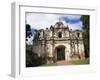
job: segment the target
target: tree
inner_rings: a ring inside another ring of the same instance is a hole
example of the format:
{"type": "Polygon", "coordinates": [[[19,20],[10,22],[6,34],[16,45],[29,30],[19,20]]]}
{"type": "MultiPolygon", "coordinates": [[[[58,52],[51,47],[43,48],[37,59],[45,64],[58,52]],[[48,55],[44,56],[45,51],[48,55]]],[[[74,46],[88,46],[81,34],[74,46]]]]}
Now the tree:
{"type": "MultiPolygon", "coordinates": [[[[26,64],[27,68],[28,66],[32,66],[32,60],[33,56],[32,51],[32,45],[28,45],[26,42],[26,64]]],[[[32,34],[31,30],[31,26],[28,24],[26,24],[26,40],[27,41],[29,40],[27,38],[31,38],[32,34]]]]}
{"type": "Polygon", "coordinates": [[[89,49],[90,51],[89,47],[90,43],[89,45],[89,28],[90,24],[89,26],[90,23],[89,18],[90,20],[90,16],[88,15],[82,15],[80,19],[82,21],[83,25],[83,38],[85,51],[85,57],[88,58],[89,58],[90,54],[89,56],[89,49]]]}
{"type": "Polygon", "coordinates": [[[26,38],[29,37],[30,38],[32,36],[31,27],[29,24],[26,24],[26,38]]]}

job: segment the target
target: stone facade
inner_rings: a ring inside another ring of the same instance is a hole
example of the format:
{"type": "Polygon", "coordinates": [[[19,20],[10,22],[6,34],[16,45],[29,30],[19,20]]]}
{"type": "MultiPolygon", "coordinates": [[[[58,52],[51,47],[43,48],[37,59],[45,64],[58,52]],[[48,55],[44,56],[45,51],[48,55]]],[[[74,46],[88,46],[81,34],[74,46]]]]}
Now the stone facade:
{"type": "Polygon", "coordinates": [[[53,62],[61,60],[65,60],[67,61],[79,59],[84,59],[84,48],[82,35],[82,31],[78,30],[72,31],[74,30],[69,29],[69,27],[67,26],[63,26],[65,25],[61,22],[57,22],[54,26],[51,26],[48,30],[48,28],[45,30],[42,29],[37,31],[37,32],[33,41],[33,52],[37,54],[40,57],[45,57],[47,58],[47,62],[51,62],[49,61],[53,62]]]}

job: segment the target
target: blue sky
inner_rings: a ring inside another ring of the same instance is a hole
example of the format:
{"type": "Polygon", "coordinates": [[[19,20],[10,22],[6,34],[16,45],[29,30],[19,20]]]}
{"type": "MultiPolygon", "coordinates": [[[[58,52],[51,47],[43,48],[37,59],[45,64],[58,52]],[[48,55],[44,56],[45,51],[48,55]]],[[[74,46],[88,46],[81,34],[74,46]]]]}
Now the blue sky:
{"type": "Polygon", "coordinates": [[[73,18],[73,19],[66,17],[61,17],[61,19],[62,19],[67,23],[73,24],[78,23],[80,22],[80,18],[73,18]]]}
{"type": "Polygon", "coordinates": [[[69,15],[65,14],[67,15],[55,14],[48,14],[34,13],[27,13],[26,18],[26,23],[31,25],[32,28],[39,29],[44,29],[48,27],[48,29],[51,25],[55,25],[55,23],[59,21],[59,20],[63,22],[66,27],[68,25],[70,29],[75,30],[77,29],[82,30],[82,22],[80,20],[81,15],[69,15]]]}

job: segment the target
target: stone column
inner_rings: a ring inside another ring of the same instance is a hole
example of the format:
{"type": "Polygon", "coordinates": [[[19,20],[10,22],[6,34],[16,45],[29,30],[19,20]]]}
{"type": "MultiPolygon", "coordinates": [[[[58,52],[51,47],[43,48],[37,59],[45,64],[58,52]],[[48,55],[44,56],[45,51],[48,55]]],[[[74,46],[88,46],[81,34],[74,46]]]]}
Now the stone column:
{"type": "Polygon", "coordinates": [[[54,44],[53,39],[51,43],[51,48],[50,59],[50,63],[53,63],[54,51],[54,44]]]}
{"type": "Polygon", "coordinates": [[[71,60],[70,57],[71,52],[70,49],[70,45],[68,43],[65,49],[65,59],[66,61],[70,61],[71,60]]]}
{"type": "Polygon", "coordinates": [[[84,59],[85,59],[85,56],[84,45],[82,41],[81,48],[81,58],[84,59]]]}
{"type": "Polygon", "coordinates": [[[41,42],[41,49],[42,57],[44,54],[44,49],[45,47],[43,39],[41,42]]]}

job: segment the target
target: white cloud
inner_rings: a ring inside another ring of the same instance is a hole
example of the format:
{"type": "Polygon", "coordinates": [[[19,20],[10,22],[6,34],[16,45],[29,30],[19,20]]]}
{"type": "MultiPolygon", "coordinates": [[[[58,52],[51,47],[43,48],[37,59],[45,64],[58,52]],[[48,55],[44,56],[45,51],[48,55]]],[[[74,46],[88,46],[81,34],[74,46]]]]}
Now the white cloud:
{"type": "Polygon", "coordinates": [[[33,13],[27,13],[26,20],[27,24],[30,24],[31,26],[32,27],[38,29],[49,27],[58,21],[58,16],[54,14],[39,14],[35,13],[37,14],[33,13]]]}
{"type": "MultiPolygon", "coordinates": [[[[30,24],[32,28],[39,29],[44,29],[51,26],[52,25],[53,25],[60,20],[59,19],[59,18],[64,17],[66,17],[72,19],[76,19],[81,17],[81,15],[63,15],[49,14],[45,14],[31,13],[27,13],[26,20],[27,24],[30,24]]],[[[68,25],[69,27],[70,28],[74,30],[76,29],[80,29],[81,31],[82,26],[82,22],[79,22],[74,24],[66,23],[65,21],[61,20],[64,24],[65,26],[68,25]]]]}
{"type": "Polygon", "coordinates": [[[32,38],[28,38],[27,36],[27,41],[25,42],[29,45],[32,45],[33,43],[33,36],[30,37],[32,38]]]}

